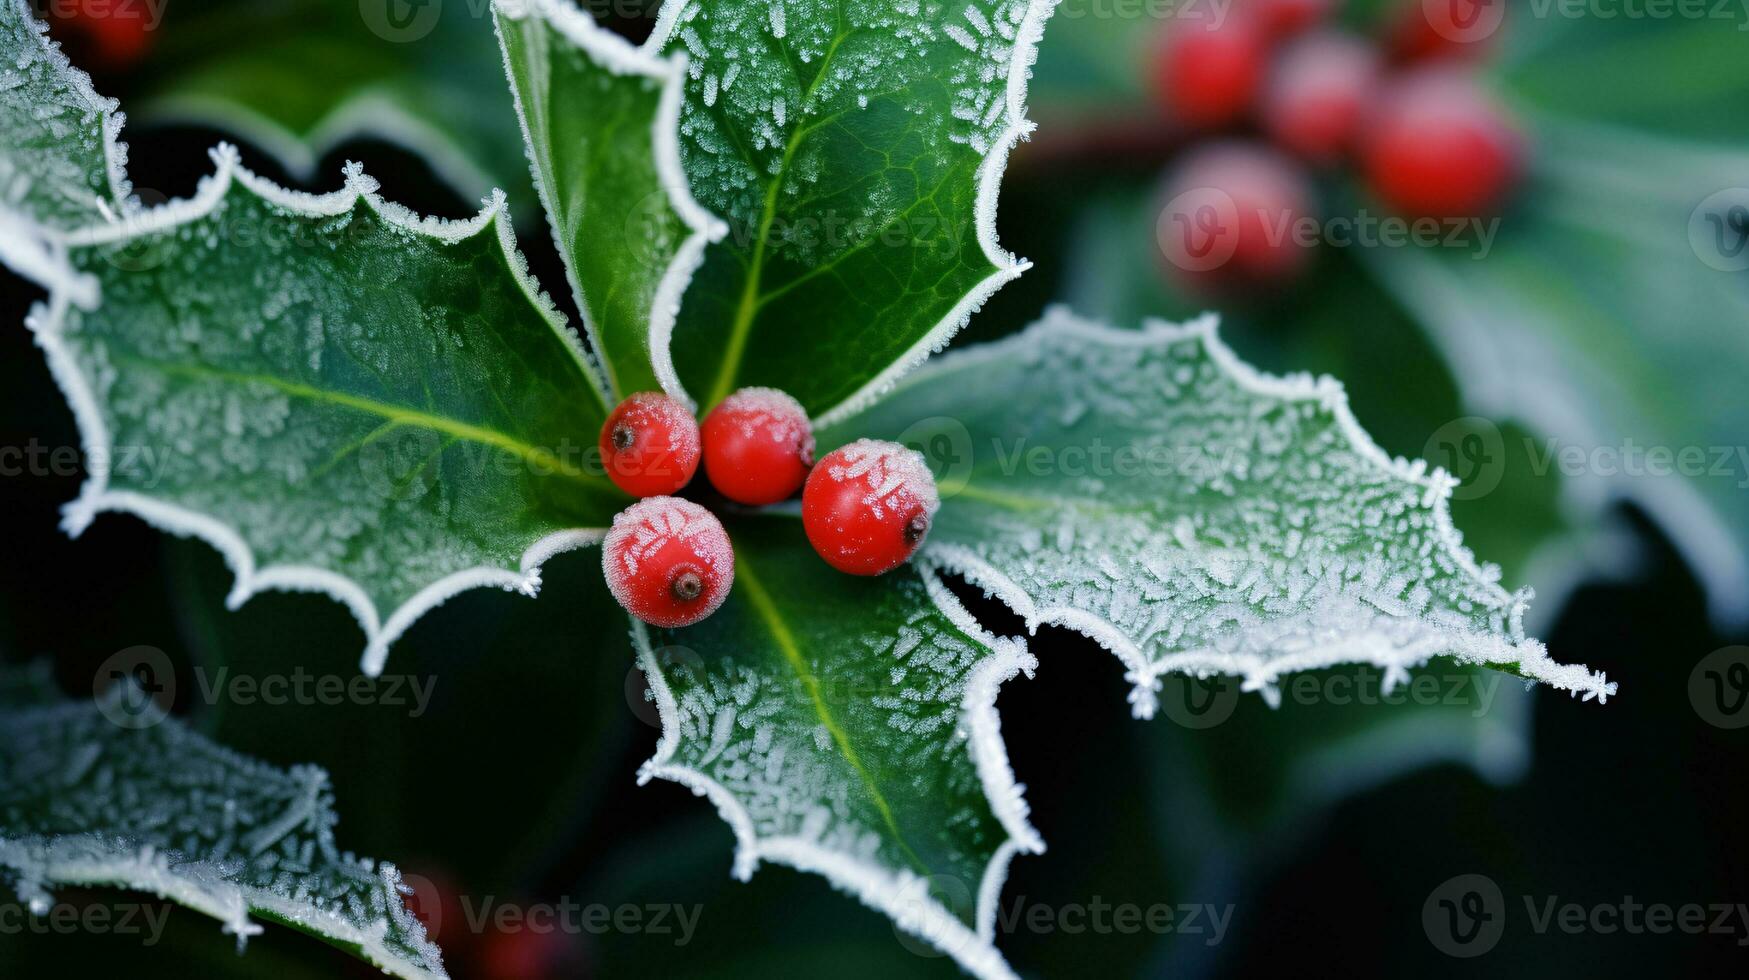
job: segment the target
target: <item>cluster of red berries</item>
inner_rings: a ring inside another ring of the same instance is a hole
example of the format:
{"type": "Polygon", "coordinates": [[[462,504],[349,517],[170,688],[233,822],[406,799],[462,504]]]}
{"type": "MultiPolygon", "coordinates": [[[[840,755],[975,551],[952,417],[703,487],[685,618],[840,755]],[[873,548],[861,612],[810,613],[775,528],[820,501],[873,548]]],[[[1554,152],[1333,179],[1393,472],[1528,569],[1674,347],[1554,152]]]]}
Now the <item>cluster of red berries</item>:
{"type": "Polygon", "coordinates": [[[801,405],[787,394],[771,388],[744,388],[728,396],[698,425],[685,405],[663,393],[634,393],[614,409],[603,425],[599,445],[606,473],[620,489],[641,499],[616,516],[604,543],[604,572],[612,593],[624,608],[648,624],[670,628],[694,624],[714,612],[727,596],[734,579],[734,553],[719,518],[695,502],[672,496],[690,483],[702,460],[709,482],[722,497],[744,506],[765,506],[785,501],[801,490],[803,527],[810,544],[828,564],[851,575],[878,576],[906,562],[923,542],[939,503],[933,477],[920,454],[896,443],[863,439],[840,448],[815,463],[812,427],[801,405]]]}
{"type": "Polygon", "coordinates": [[[1272,285],[1288,281],[1303,267],[1316,237],[1286,233],[1314,211],[1310,168],[1328,168],[1351,160],[1374,197],[1406,220],[1480,218],[1501,206],[1519,177],[1525,148],[1510,116],[1477,84],[1472,63],[1492,40],[1501,19],[1482,19],[1499,0],[1440,0],[1444,5],[1408,0],[1377,42],[1323,24],[1340,0],[1237,0],[1224,16],[1176,20],[1164,33],[1155,63],[1154,88],[1174,122],[1194,133],[1228,132],[1252,126],[1268,140],[1239,137],[1191,150],[1168,176],[1159,232],[1165,255],[1190,284],[1217,287],[1272,285]]]}

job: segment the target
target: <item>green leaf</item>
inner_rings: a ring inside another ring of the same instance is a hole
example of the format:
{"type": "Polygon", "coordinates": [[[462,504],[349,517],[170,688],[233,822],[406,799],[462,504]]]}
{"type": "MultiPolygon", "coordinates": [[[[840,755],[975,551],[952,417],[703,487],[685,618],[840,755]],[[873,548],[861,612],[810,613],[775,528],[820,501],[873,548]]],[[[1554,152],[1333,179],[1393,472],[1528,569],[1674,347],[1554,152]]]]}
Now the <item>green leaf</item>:
{"type": "Polygon", "coordinates": [[[542,561],[558,551],[595,542],[622,501],[591,454],[605,411],[576,341],[536,291],[512,245],[498,196],[470,223],[424,221],[374,195],[375,183],[351,167],[344,190],[322,197],[288,193],[240,168],[231,149],[222,146],[196,197],[70,238],[72,264],[101,285],[102,303],[89,312],[56,297],[31,322],[82,431],[92,478],[66,514],[66,528],[77,535],[102,511],[130,511],[175,534],[200,536],[223,552],[237,576],[232,605],[267,587],[330,593],[345,603],[365,628],[365,672],[380,671],[389,643],[423,612],[462,589],[491,585],[534,593],[542,561]]]}
{"type": "Polygon", "coordinates": [[[1011,146],[1030,131],[1023,107],[1027,77],[1052,4],[1049,0],[982,0],[950,5],[893,4],[888,0],[692,0],[668,4],[645,51],[684,51],[691,56],[680,121],[681,153],[693,196],[730,226],[728,236],[711,247],[685,295],[674,330],[672,356],[679,380],[706,409],[740,386],[763,385],[786,389],[813,415],[837,416],[879,395],[896,378],[942,346],[988,296],[1027,267],[995,243],[996,190],[1011,146]]]}
{"type": "Polygon", "coordinates": [[[736,834],[735,875],[746,879],[763,860],[821,874],[980,977],[1012,975],[991,944],[1001,883],[1014,853],[1043,851],[1007,762],[994,703],[999,684],[1036,664],[1021,642],[985,634],[932,574],[905,569],[875,580],[829,573],[807,546],[799,521],[788,515],[737,520],[730,530],[736,546],[736,585],[725,605],[703,623],[678,631],[633,630],[664,723],[662,741],[639,777],[671,779],[709,797],[736,834]]]}
{"type": "Polygon", "coordinates": [[[488,26],[484,0],[467,3],[403,3],[399,0],[227,0],[185,10],[173,5],[146,67],[148,74],[136,116],[145,122],[205,125],[234,134],[271,156],[299,181],[313,182],[322,157],[354,139],[381,140],[401,147],[427,162],[438,176],[467,199],[481,198],[496,188],[506,188],[515,207],[532,207],[534,200],[497,49],[488,26]]]}
{"type": "Polygon", "coordinates": [[[1506,669],[1593,698],[1616,690],[1599,672],[1557,664],[1521,629],[1528,593],[1509,594],[1498,585],[1498,569],[1478,566],[1449,521],[1448,500],[1454,482],[1442,472],[1385,456],[1360,429],[1335,381],[1301,376],[1274,379],[1248,368],[1215,338],[1212,317],[1181,328],[1154,322],[1141,331],[1115,331],[1058,310],[1021,335],[946,358],[902,385],[891,400],[820,436],[823,448],[857,435],[881,436],[916,445],[940,465],[943,502],[923,555],[999,596],[1033,625],[1062,624],[1095,638],[1124,662],[1137,715],[1152,716],[1164,674],[1233,675],[1274,702],[1284,675],[1348,662],[1384,668],[1389,686],[1408,680],[1408,669],[1440,655],[1506,669]]]}
{"type": "Polygon", "coordinates": [[[720,239],[726,229],[691,198],[680,164],[678,126],[686,59],[680,55],[661,58],[634,47],[580,11],[557,0],[530,0],[522,5],[496,4],[497,26],[542,199],[593,345],[615,397],[662,388],[679,391],[669,359],[669,344],[681,293],[702,260],[706,243],[720,239]]]}
{"type": "Polygon", "coordinates": [[[8,711],[0,721],[0,865],[34,915],[46,914],[53,901],[48,889],[59,886],[112,886],[154,894],[220,920],[240,944],[262,931],[251,914],[321,937],[397,976],[419,980],[445,977],[440,953],[402,903],[403,888],[397,868],[340,852],[332,835],[336,817],[326,772],[308,765],[282,770],[227,750],[187,731],[130,681],[113,686],[94,702],[63,701],[8,711]]]}
{"type": "Polygon", "coordinates": [[[1547,117],[1538,121],[1540,173],[1500,229],[1497,245],[1485,259],[1405,250],[1376,254],[1371,264],[1382,282],[1412,310],[1449,361],[1472,412],[1521,419],[1534,434],[1521,439],[1540,472],[1559,476],[1572,511],[1595,516],[1622,498],[1636,502],[1658,521],[1705,583],[1715,618],[1724,626],[1749,620],[1749,514],[1742,505],[1749,467],[1740,436],[1749,424],[1739,381],[1749,365],[1749,296],[1744,271],[1733,271],[1706,220],[1729,218],[1731,205],[1749,204],[1749,192],[1726,190],[1739,185],[1749,152],[1713,153],[1633,132],[1602,130],[1547,117]]]}
{"type": "Polygon", "coordinates": [[[125,177],[126,147],[117,141],[124,120],[114,101],[96,94],[87,76],[71,66],[25,0],[0,0],[0,129],[6,136],[0,143],[0,263],[46,287],[71,291],[83,302],[91,302],[90,284],[68,280],[58,251],[62,233],[100,223],[124,212],[131,194],[125,177]]]}

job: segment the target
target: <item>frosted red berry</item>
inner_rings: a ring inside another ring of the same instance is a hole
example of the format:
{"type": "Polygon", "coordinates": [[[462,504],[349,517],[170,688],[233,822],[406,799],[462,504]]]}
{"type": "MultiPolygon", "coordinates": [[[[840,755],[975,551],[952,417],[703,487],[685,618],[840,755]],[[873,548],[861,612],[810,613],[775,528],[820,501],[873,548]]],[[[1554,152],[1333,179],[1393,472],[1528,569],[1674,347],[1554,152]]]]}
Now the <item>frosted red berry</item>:
{"type": "Polygon", "coordinates": [[[939,504],[934,478],[921,454],[897,443],[864,439],[838,449],[822,458],[809,476],[803,492],[802,513],[805,533],[816,551],[833,567],[851,575],[878,576],[906,562],[925,540],[939,504]]]}
{"type": "Polygon", "coordinates": [[[1265,90],[1262,113],[1264,127],[1274,142],[1313,163],[1324,165],[1336,162],[1351,145],[1379,68],[1377,56],[1371,46],[1356,36],[1332,31],[1312,34],[1293,42],[1280,54],[1265,90]]]}
{"type": "Polygon", "coordinates": [[[1157,221],[1157,238],[1170,272],[1188,286],[1216,291],[1287,284],[1307,263],[1319,229],[1311,223],[1312,189],[1303,167],[1276,150],[1251,142],[1216,143],[1187,155],[1168,176],[1163,194],[1167,201],[1157,221]]]}
{"type": "Polygon", "coordinates": [[[719,520],[705,508],[680,498],[658,496],[639,501],[616,516],[603,544],[603,565],[607,584],[618,603],[638,619],[655,626],[673,628],[694,624],[712,614],[729,594],[734,578],[734,558],[731,543],[719,520]]]}
{"type": "Polygon", "coordinates": [[[1165,33],[1157,60],[1154,79],[1158,97],[1172,119],[1191,128],[1219,128],[1238,122],[1253,106],[1263,79],[1268,55],[1268,40],[1264,31],[1255,20],[1235,10],[1223,18],[1186,18],[1173,22],[1165,33]]]}
{"type": "Polygon", "coordinates": [[[1499,208],[1516,182],[1522,166],[1523,142],[1504,110],[1495,104],[1463,69],[1430,67],[1399,79],[1369,114],[1362,127],[1361,163],[1372,193],[1396,211],[1413,218],[1457,218],[1485,216],[1499,208]]]}
{"type": "Polygon", "coordinates": [[[814,441],[811,425],[801,405],[786,393],[772,388],[749,387],[734,392],[709,413],[701,427],[704,469],[712,485],[729,500],[755,507],[786,500],[801,488],[814,461],[814,441]]]}
{"type": "Polygon", "coordinates": [[[1419,63],[1435,61],[1475,61],[1492,51],[1503,25],[1508,0],[1416,0],[1401,5],[1395,18],[1386,28],[1384,45],[1392,60],[1398,63],[1419,63]]]}
{"type": "Polygon", "coordinates": [[[1337,5],[1336,0],[1249,0],[1247,6],[1268,34],[1277,38],[1285,37],[1305,31],[1326,19],[1337,5]]]}
{"type": "Polygon", "coordinates": [[[700,432],[689,410],[677,400],[659,392],[644,392],[631,395],[615,408],[602,427],[598,444],[606,473],[617,487],[634,496],[649,497],[673,493],[685,486],[695,474],[700,459],[700,432]]]}

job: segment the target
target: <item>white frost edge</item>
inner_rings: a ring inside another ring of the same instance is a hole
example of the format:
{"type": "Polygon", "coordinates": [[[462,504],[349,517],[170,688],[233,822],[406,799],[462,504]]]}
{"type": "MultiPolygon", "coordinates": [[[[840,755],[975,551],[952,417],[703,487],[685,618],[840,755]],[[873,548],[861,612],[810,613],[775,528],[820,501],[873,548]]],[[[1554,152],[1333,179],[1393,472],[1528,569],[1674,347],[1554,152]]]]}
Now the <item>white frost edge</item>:
{"type": "MultiPolygon", "coordinates": [[[[651,131],[657,173],[671,208],[690,232],[667,265],[652,299],[646,338],[652,368],[664,392],[694,410],[697,406],[680,381],[672,361],[671,340],[684,292],[703,261],[706,247],[727,235],[727,225],[695,200],[684,172],[679,141],[680,118],[688,61],[684,53],[663,57],[656,36],[639,48],[597,23],[593,17],[567,0],[494,0],[494,9],[507,20],[518,21],[535,15],[599,64],[615,74],[645,77],[661,84],[661,95],[651,131]]],[[[564,260],[565,274],[594,351],[603,391],[612,401],[631,393],[620,390],[575,272],[578,261],[560,227],[553,191],[543,176],[510,59],[510,50],[501,30],[496,31],[531,173],[556,247],[564,260]]]]}
{"type": "MultiPolygon", "coordinates": [[[[45,354],[51,373],[71,406],[91,472],[78,498],[65,507],[62,526],[72,538],[81,535],[99,512],[131,513],[169,534],[200,538],[221,552],[236,577],[226,605],[234,611],[255,594],[269,590],[320,592],[333,597],[352,612],[367,636],[360,669],[368,676],[380,675],[390,647],[419,617],[462,591],[491,585],[533,597],[541,585],[541,567],[552,555],[600,542],[606,528],[571,529],[552,533],[533,543],[523,554],[516,570],[485,566],[455,572],[421,589],[384,619],[360,584],[336,572],[311,566],[281,565],[258,568],[253,551],[237,530],[208,515],[139,493],[109,490],[109,464],[112,440],[96,399],[63,340],[68,296],[56,291],[25,320],[45,354]]],[[[332,216],[350,211],[361,198],[385,221],[448,244],[462,241],[492,226],[511,271],[530,301],[583,365],[583,354],[577,338],[529,276],[503,215],[505,196],[496,191],[476,217],[462,222],[422,217],[376,195],[377,182],[349,164],[343,189],[321,196],[286,190],[242,168],[235,147],[222,143],[211,152],[216,171],[203,178],[193,198],[172,201],[115,222],[69,233],[68,245],[90,245],[113,242],[199,220],[214,211],[234,181],[274,205],[305,217],[332,216]]]]}
{"type": "MultiPolygon", "coordinates": [[[[986,259],[996,269],[956,304],[954,308],[899,358],[833,408],[824,411],[813,423],[822,429],[850,417],[886,395],[900,379],[937,352],[941,351],[995,292],[1030,269],[1031,263],[1003,249],[998,242],[997,217],[1000,186],[1012,147],[1030,135],[1037,125],[1025,116],[1027,87],[1046,24],[1060,0],[1030,0],[1013,42],[1006,81],[1005,129],[979,167],[975,201],[976,236],[986,259]]],[[[669,0],[668,8],[678,7],[681,0],[669,0]]]]}
{"type": "MultiPolygon", "coordinates": [[[[222,932],[236,937],[240,949],[249,937],[263,933],[263,927],[249,919],[251,909],[268,913],[339,943],[356,946],[367,960],[389,974],[412,980],[448,980],[441,967],[435,971],[392,950],[385,942],[390,920],[380,919],[376,928],[363,931],[339,916],[313,906],[296,904],[261,888],[228,883],[203,885],[172,870],[172,854],[147,846],[131,857],[117,854],[112,861],[43,861],[32,852],[31,839],[0,839],[0,864],[22,875],[20,896],[36,915],[46,914],[50,897],[42,886],[106,886],[150,894],[222,922],[222,932]]],[[[388,862],[379,862],[376,870],[391,896],[405,892],[397,868],[388,862]]],[[[85,835],[99,843],[111,843],[94,835],[85,835]]]]}
{"type": "Polygon", "coordinates": [[[259,112],[221,96],[197,94],[170,95],[154,99],[140,110],[147,121],[162,124],[191,124],[211,126],[231,133],[270,156],[299,182],[315,181],[321,158],[353,139],[378,139],[405,150],[427,163],[442,182],[466,196],[485,196],[493,192],[494,181],[461,146],[435,126],[399,105],[389,94],[368,89],[342,100],[302,135],[259,112]]]}
{"type": "Polygon", "coordinates": [[[1019,853],[1043,853],[1046,844],[1030,824],[1023,786],[1016,782],[1001,735],[995,702],[1000,685],[1022,672],[1030,678],[1038,663],[1019,638],[997,638],[983,629],[929,568],[918,568],[931,599],[956,628],[991,651],[968,675],[960,725],[992,811],[1009,836],[992,855],[979,886],[975,932],[927,894],[927,881],[907,870],[895,872],[864,859],[829,850],[803,837],[758,838],[747,810],[726,787],[695,769],[672,762],[680,738],[677,703],[656,661],[646,627],[632,619],[632,636],[641,668],[653,690],[661,722],[661,735],[655,754],[638,769],[639,786],[656,777],[675,782],[710,800],[736,837],[732,876],[746,882],[763,860],[822,875],[835,887],[892,919],[895,925],[938,948],[974,977],[1013,980],[1016,975],[993,945],[999,898],[1011,859],[1019,853]]]}
{"type": "MultiPolygon", "coordinates": [[[[128,149],[120,138],[126,119],[115,99],[104,97],[95,90],[87,73],[74,66],[48,32],[48,24],[38,19],[28,0],[4,0],[14,9],[7,15],[17,17],[36,40],[41,54],[59,71],[87,111],[98,114],[102,120],[101,135],[110,200],[93,200],[94,209],[100,213],[129,212],[135,204],[126,172],[128,149]]],[[[97,303],[97,285],[91,277],[77,275],[66,260],[62,240],[63,229],[50,228],[24,214],[0,206],[0,264],[52,293],[67,293],[81,308],[92,309],[97,303]]]]}
{"type": "MultiPolygon", "coordinates": [[[[1420,318],[1458,379],[1464,401],[1485,414],[1517,416],[1548,432],[1586,431],[1592,427],[1567,405],[1504,379],[1505,375],[1486,364],[1493,352],[1492,344],[1474,342],[1491,331],[1486,323],[1469,314],[1462,284],[1433,261],[1404,258],[1400,262],[1370,261],[1368,265],[1399,302],[1427,314],[1420,318]],[[1436,303],[1418,298],[1436,296],[1436,303]]],[[[1709,613],[1716,626],[1728,632],[1749,624],[1749,558],[1737,544],[1738,536],[1689,480],[1641,480],[1620,476],[1562,481],[1562,498],[1593,517],[1619,501],[1636,502],[1654,518],[1699,577],[1707,594],[1709,613]]]]}
{"type": "MultiPolygon", "coordinates": [[[[1344,389],[1336,379],[1303,374],[1275,377],[1248,366],[1217,337],[1218,317],[1210,313],[1181,325],[1150,319],[1138,330],[1120,329],[1089,320],[1059,306],[1049,309],[1041,320],[1012,337],[951,354],[938,361],[931,372],[912,376],[911,383],[923,382],[934,374],[975,365],[1051,336],[1074,335],[1082,340],[1115,346],[1148,347],[1194,340],[1244,391],[1269,399],[1312,403],[1333,414],[1352,449],[1390,475],[1421,487],[1446,555],[1506,618],[1509,637],[1423,625],[1409,619],[1396,620],[1407,638],[1396,640],[1375,631],[1360,632],[1272,658],[1260,653],[1229,653],[1210,649],[1188,650],[1152,658],[1112,622],[1082,610],[1062,606],[1042,607],[1019,584],[965,547],[941,543],[925,544],[924,562],[961,575],[1020,614],[1032,633],[1042,624],[1060,625],[1090,637],[1119,658],[1133,687],[1128,699],[1137,718],[1153,716],[1161,677],[1169,672],[1242,676],[1242,690],[1260,692],[1272,706],[1279,704],[1278,682],[1284,674],[1358,662],[1384,668],[1386,693],[1409,679],[1408,670],[1442,654],[1467,663],[1511,662],[1529,678],[1603,704],[1618,688],[1600,671],[1554,662],[1541,642],[1523,636],[1523,616],[1534,593],[1526,588],[1510,594],[1499,585],[1499,568],[1478,566],[1451,520],[1449,503],[1456,481],[1440,468],[1429,469],[1424,462],[1390,457],[1366,434],[1350,409],[1344,389]]],[[[1292,632],[1293,619],[1277,621],[1292,632]]]]}

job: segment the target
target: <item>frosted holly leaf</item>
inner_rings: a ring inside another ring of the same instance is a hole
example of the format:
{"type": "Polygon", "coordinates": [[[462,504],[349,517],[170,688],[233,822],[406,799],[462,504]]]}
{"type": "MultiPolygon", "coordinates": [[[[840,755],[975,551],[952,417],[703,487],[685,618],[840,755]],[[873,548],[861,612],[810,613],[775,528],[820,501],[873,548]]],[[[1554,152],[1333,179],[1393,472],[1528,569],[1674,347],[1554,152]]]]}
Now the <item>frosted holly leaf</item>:
{"type": "Polygon", "coordinates": [[[736,550],[735,586],[723,608],[696,626],[670,631],[633,628],[641,660],[657,701],[664,731],[655,756],[640,770],[640,780],[664,777],[709,797],[738,838],[733,873],[744,880],[765,860],[822,874],[837,887],[892,917],[898,927],[982,978],[1013,976],[992,944],[1000,888],[1012,855],[1042,851],[1001,742],[994,698],[1001,683],[1036,664],[1021,642],[985,634],[933,575],[905,568],[876,579],[834,574],[808,549],[800,522],[789,515],[736,520],[729,528],[736,550]]]}
{"type": "Polygon", "coordinates": [[[82,302],[90,302],[89,284],[69,283],[54,248],[61,233],[102,222],[123,210],[130,195],[124,173],[126,149],[117,139],[124,121],[115,101],[96,94],[85,74],[70,65],[25,0],[0,0],[0,134],[0,262],[47,287],[72,287],[82,302]]]}
{"type": "Polygon", "coordinates": [[[707,409],[741,386],[767,386],[787,391],[814,416],[834,416],[869,400],[947,341],[985,299],[1026,267],[995,241],[997,187],[1011,146],[1032,128],[1023,115],[1026,83],[1052,0],[977,0],[953,5],[881,0],[692,0],[667,4],[646,50],[683,52],[690,57],[680,121],[680,152],[693,196],[730,226],[726,238],[710,247],[682,302],[671,351],[679,382],[707,409]]]}
{"type": "Polygon", "coordinates": [[[1284,675],[1348,662],[1384,668],[1388,687],[1408,680],[1408,669],[1438,655],[1491,666],[1601,700],[1616,689],[1599,672],[1557,664],[1521,627],[1529,591],[1509,595],[1498,583],[1498,569],[1477,565],[1448,520],[1451,479],[1418,463],[1388,459],[1360,430],[1334,380],[1266,377],[1249,369],[1215,338],[1212,318],[1183,327],[1155,323],[1140,331],[1111,330],[1058,310],[1019,336],[950,356],[906,382],[892,398],[820,436],[822,447],[869,434],[916,445],[938,466],[942,505],[922,554],[999,596],[1032,624],[1055,623],[1086,633],[1113,651],[1127,667],[1135,713],[1153,715],[1164,674],[1233,675],[1274,702],[1284,675]]]}
{"type": "Polygon", "coordinates": [[[531,283],[511,243],[501,195],[469,222],[422,220],[374,195],[375,183],[352,166],[344,190],[321,197],[286,192],[240,168],[232,149],[221,146],[196,196],[69,239],[71,263],[101,284],[102,305],[86,312],[55,298],[30,321],[83,434],[91,479],[66,513],[65,527],[77,535],[102,511],[131,512],[172,533],[199,536],[222,551],[236,575],[232,606],[267,588],[326,591],[345,603],[365,628],[364,671],[379,672],[389,644],[425,611],[460,590],[488,585],[534,594],[542,562],[556,552],[597,541],[625,498],[606,480],[593,449],[605,412],[575,339],[531,283]]]}
{"type": "Polygon", "coordinates": [[[176,8],[171,28],[159,36],[140,97],[129,106],[137,123],[205,126],[234,135],[273,158],[300,182],[317,182],[323,157],[355,140],[381,141],[411,152],[466,199],[474,199],[505,188],[519,217],[534,201],[496,43],[483,23],[485,0],[464,5],[400,0],[277,0],[273,3],[205,3],[198,9],[176,8]]]}
{"type": "MultiPolygon", "coordinates": [[[[280,769],[217,746],[161,714],[154,700],[129,680],[111,687],[95,701],[46,701],[10,708],[0,719],[0,878],[8,882],[35,915],[46,914],[53,902],[51,890],[62,886],[111,886],[152,894],[218,919],[240,945],[263,930],[251,917],[284,923],[361,957],[393,975],[416,980],[445,977],[440,952],[402,902],[407,891],[395,866],[341,852],[334,839],[334,802],[326,773],[312,765],[280,769]]],[[[8,677],[24,670],[0,669],[0,688],[10,687],[8,677]]]]}
{"type": "Polygon", "coordinates": [[[662,56],[632,46],[565,0],[499,1],[493,11],[538,187],[594,350],[599,354],[609,390],[619,396],[664,388],[679,393],[669,358],[669,344],[681,293],[702,259],[705,246],[726,230],[691,198],[681,166],[678,126],[686,57],[662,56]]]}

